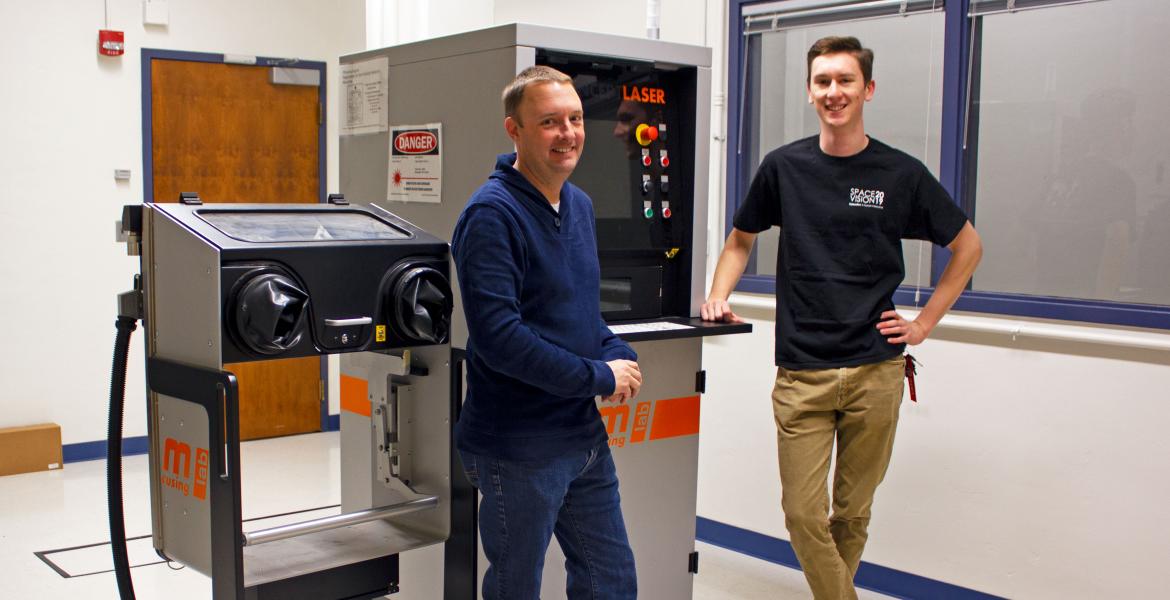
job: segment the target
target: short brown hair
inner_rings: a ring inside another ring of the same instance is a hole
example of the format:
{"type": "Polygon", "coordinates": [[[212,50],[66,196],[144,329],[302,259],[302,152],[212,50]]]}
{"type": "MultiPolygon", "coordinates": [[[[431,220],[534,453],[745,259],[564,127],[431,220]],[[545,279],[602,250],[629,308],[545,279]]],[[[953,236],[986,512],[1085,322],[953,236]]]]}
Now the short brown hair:
{"type": "Polygon", "coordinates": [[[857,37],[847,36],[842,37],[830,36],[817,40],[808,51],[807,60],[807,67],[806,84],[811,83],[811,66],[815,58],[829,54],[848,53],[858,61],[863,75],[863,83],[868,84],[872,78],[873,50],[863,47],[857,37]]]}
{"type": "Polygon", "coordinates": [[[505,117],[511,117],[519,123],[517,111],[521,103],[526,88],[534,84],[547,83],[572,83],[572,79],[568,75],[550,67],[541,65],[536,65],[523,70],[505,87],[502,93],[502,100],[504,105],[505,117]]]}

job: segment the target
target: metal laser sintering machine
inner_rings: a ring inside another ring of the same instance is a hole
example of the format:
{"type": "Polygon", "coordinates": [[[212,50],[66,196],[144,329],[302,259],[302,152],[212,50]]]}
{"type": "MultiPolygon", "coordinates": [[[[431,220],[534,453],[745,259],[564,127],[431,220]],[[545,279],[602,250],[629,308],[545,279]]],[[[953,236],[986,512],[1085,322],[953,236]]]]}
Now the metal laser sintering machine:
{"type": "MultiPolygon", "coordinates": [[[[345,56],[340,59],[343,87],[351,91],[340,142],[341,191],[349,197],[374,202],[447,239],[469,196],[487,179],[497,155],[513,150],[504,130],[500,91],[519,71],[534,65],[549,65],[571,76],[584,107],[586,139],[583,154],[570,180],[589,194],[594,203],[601,275],[601,308],[606,321],[637,351],[644,380],[640,395],[629,404],[597,406],[607,426],[620,481],[622,507],[636,564],[640,599],[690,599],[698,560],[695,543],[699,413],[706,378],[702,367],[702,339],[707,336],[751,331],[748,324],[704,323],[697,318],[706,279],[707,204],[710,119],[711,54],[709,48],[521,24],[512,24],[345,56]],[[385,120],[369,118],[375,105],[385,120]]],[[[545,559],[541,598],[565,597],[564,558],[554,540],[545,559]]],[[[446,564],[434,549],[404,553],[401,563],[414,574],[446,564]]],[[[451,343],[463,347],[467,336],[457,292],[451,343]]],[[[465,478],[452,479],[457,491],[469,488],[465,478]]],[[[475,525],[460,512],[460,529],[475,525]]],[[[409,598],[440,598],[443,591],[409,598]]]]}
{"type": "Polygon", "coordinates": [[[450,318],[452,307],[448,243],[380,208],[352,206],[337,197],[327,204],[205,204],[187,194],[181,203],[128,206],[123,226],[130,235],[131,253],[141,252],[140,310],[147,342],[148,423],[153,544],[160,555],[211,577],[215,600],[375,598],[398,590],[398,553],[446,541],[450,533],[451,430],[453,394],[450,318]],[[339,514],[250,531],[242,523],[241,481],[249,475],[241,469],[237,382],[223,364],[336,354],[341,355],[342,403],[348,408],[341,421],[341,509],[339,514]]]}

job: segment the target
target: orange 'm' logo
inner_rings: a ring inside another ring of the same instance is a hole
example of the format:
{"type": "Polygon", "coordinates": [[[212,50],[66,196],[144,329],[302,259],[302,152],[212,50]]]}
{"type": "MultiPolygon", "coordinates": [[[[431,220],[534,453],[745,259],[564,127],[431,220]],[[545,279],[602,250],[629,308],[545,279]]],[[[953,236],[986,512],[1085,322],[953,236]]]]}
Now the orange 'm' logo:
{"type": "Polygon", "coordinates": [[[617,431],[624,432],[628,425],[629,421],[629,405],[620,404],[622,405],[599,407],[599,411],[603,420],[606,423],[607,433],[612,435],[617,431]]]}
{"type": "Polygon", "coordinates": [[[196,448],[196,454],[195,458],[196,466],[193,481],[191,475],[191,448],[189,444],[167,437],[164,443],[162,469],[160,475],[160,484],[174,489],[186,496],[192,495],[201,500],[206,500],[209,456],[208,450],[203,448],[196,448]]]}

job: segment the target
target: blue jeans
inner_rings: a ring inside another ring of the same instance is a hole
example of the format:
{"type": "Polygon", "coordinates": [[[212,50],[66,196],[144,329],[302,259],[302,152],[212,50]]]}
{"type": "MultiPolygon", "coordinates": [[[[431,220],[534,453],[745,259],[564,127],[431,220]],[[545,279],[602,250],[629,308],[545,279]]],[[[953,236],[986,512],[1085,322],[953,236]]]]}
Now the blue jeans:
{"type": "Polygon", "coordinates": [[[637,595],[636,573],[621,511],[616,470],[607,442],[594,448],[543,461],[510,461],[460,452],[468,478],[482,493],[479,514],[480,537],[489,565],[483,583],[483,600],[539,600],[545,553],[554,533],[566,557],[567,591],[569,600],[635,599],[637,595]]]}

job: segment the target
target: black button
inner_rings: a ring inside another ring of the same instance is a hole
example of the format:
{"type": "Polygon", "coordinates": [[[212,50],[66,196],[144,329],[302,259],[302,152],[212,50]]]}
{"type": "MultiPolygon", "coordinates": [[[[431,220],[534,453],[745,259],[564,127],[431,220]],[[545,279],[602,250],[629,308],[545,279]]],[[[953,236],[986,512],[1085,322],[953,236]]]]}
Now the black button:
{"type": "Polygon", "coordinates": [[[555,218],[554,221],[554,225],[559,228],[561,226],[561,222],[560,218],[555,218]]]}

